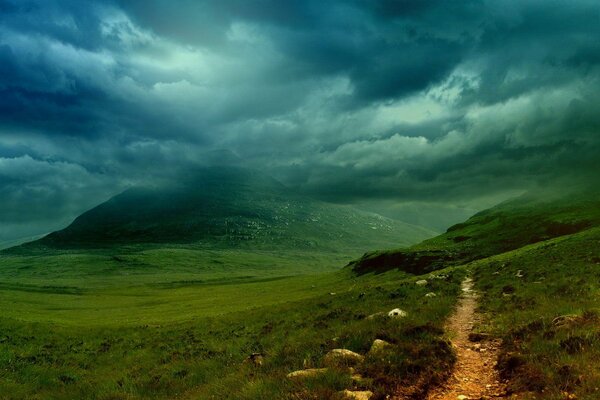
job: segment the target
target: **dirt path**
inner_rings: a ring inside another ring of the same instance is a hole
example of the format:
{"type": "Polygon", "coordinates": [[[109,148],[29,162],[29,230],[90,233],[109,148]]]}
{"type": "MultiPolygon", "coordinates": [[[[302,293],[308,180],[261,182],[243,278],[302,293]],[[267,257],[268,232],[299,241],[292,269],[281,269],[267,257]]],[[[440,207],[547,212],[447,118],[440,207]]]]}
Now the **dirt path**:
{"type": "Polygon", "coordinates": [[[479,317],[475,312],[477,304],[477,296],[473,289],[473,281],[468,277],[462,284],[462,294],[455,312],[448,320],[446,329],[451,333],[451,340],[457,354],[457,362],[452,375],[446,384],[429,394],[427,400],[446,400],[469,399],[473,400],[486,399],[496,399],[504,397],[505,389],[498,377],[495,368],[500,343],[497,341],[487,340],[479,342],[471,342],[468,337],[479,317]]]}

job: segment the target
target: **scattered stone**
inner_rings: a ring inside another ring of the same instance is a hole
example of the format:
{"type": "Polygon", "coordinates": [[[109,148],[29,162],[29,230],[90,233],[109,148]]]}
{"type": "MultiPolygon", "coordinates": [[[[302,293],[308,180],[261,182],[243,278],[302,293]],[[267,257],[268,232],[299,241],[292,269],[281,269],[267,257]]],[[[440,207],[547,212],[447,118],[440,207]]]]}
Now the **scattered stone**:
{"type": "Polygon", "coordinates": [[[351,375],[351,379],[355,385],[364,385],[366,382],[365,378],[360,374],[354,373],[351,375]]]}
{"type": "Polygon", "coordinates": [[[329,295],[333,296],[337,294],[335,292],[331,292],[330,291],[329,295]]]}
{"type": "Polygon", "coordinates": [[[437,296],[437,294],[433,292],[430,292],[426,294],[425,297],[430,297],[428,298],[435,297],[437,296]]]}
{"type": "Polygon", "coordinates": [[[373,392],[369,391],[355,391],[345,390],[341,392],[340,391],[341,399],[344,400],[369,400],[374,395],[373,392]]]}
{"type": "Polygon", "coordinates": [[[523,271],[522,270],[518,270],[518,271],[515,275],[516,277],[521,278],[524,276],[523,273],[523,271]]]}
{"type": "Polygon", "coordinates": [[[347,349],[334,349],[328,352],[324,358],[324,364],[329,367],[340,366],[346,366],[355,365],[363,361],[364,356],[347,349]]]}
{"type": "Polygon", "coordinates": [[[291,379],[299,379],[314,378],[322,374],[326,373],[328,369],[326,368],[318,368],[314,369],[307,369],[295,371],[288,374],[287,377],[291,379]]]}
{"type": "Polygon", "coordinates": [[[415,282],[416,284],[416,285],[420,286],[424,286],[428,284],[428,281],[424,279],[423,280],[419,280],[415,282]]]}
{"type": "Polygon", "coordinates": [[[375,339],[369,351],[369,355],[374,353],[379,352],[393,345],[390,343],[380,339],[375,339]]]}
{"type": "Polygon", "coordinates": [[[398,308],[396,308],[388,312],[388,316],[394,318],[403,318],[407,316],[408,314],[407,312],[398,308]]]}
{"type": "Polygon", "coordinates": [[[244,362],[249,363],[255,366],[259,367],[263,365],[264,357],[262,353],[252,353],[244,362]]]}

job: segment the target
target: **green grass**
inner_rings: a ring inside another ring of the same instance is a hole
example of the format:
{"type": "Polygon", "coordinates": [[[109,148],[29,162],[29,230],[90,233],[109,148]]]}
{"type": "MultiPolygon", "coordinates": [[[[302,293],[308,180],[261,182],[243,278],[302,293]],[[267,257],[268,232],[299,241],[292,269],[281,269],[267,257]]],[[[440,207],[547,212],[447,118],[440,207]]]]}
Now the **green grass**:
{"type": "Polygon", "coordinates": [[[0,399],[329,399],[342,389],[372,390],[380,400],[400,387],[414,398],[423,398],[429,387],[446,379],[456,359],[442,329],[444,321],[455,305],[462,281],[470,270],[481,293],[480,311],[487,317],[478,329],[504,339],[499,368],[510,388],[522,398],[564,399],[573,394],[579,399],[599,398],[600,317],[600,205],[584,198],[534,200],[526,197],[479,214],[438,237],[402,251],[388,252],[384,264],[379,253],[371,254],[341,270],[353,253],[296,250],[226,249],[201,245],[135,246],[89,250],[52,251],[40,246],[1,253],[0,265],[0,399]],[[325,354],[333,348],[346,348],[366,355],[374,339],[383,339],[393,344],[389,351],[367,358],[355,368],[365,379],[354,383],[347,368],[332,368],[323,376],[300,383],[287,379],[286,374],[297,369],[322,367],[325,354]],[[403,319],[365,318],[398,307],[409,312],[403,319]],[[244,360],[255,351],[265,355],[263,367],[255,367],[244,360]],[[425,276],[430,282],[424,288],[414,283],[425,276]],[[437,292],[437,297],[424,297],[430,291],[437,292]]]}
{"type": "Polygon", "coordinates": [[[369,358],[358,370],[368,378],[362,386],[384,396],[399,382],[411,383],[425,377],[420,390],[442,378],[454,359],[449,347],[442,339],[441,324],[455,301],[463,271],[450,271],[448,280],[435,280],[426,288],[415,285],[413,277],[397,272],[357,279],[347,270],[332,273],[243,283],[229,282],[170,287],[158,285],[103,289],[90,287],[80,294],[50,293],[36,290],[26,291],[3,288],[0,306],[9,312],[0,319],[0,397],[4,399],[140,399],[205,398],[258,399],[327,398],[339,390],[352,387],[347,370],[332,370],[321,378],[300,384],[291,381],[284,376],[292,370],[321,366],[323,356],[332,348],[343,347],[366,353],[374,339],[381,338],[394,343],[393,349],[380,358],[369,358]],[[365,316],[401,306],[410,316],[400,320],[383,319],[367,320],[365,316]],[[265,353],[265,365],[258,369],[243,362],[253,352],[265,353]],[[436,298],[425,298],[424,294],[432,290],[439,292],[436,298]]]}
{"type": "Polygon", "coordinates": [[[527,245],[578,232],[600,224],[600,203],[598,194],[583,192],[569,193],[566,189],[561,195],[552,193],[548,194],[525,195],[476,214],[465,222],[451,227],[443,234],[404,249],[370,252],[352,263],[353,269],[358,273],[374,271],[385,271],[397,268],[413,273],[423,273],[453,265],[462,265],[469,262],[520,248],[527,245]]]}
{"type": "Polygon", "coordinates": [[[477,288],[482,294],[481,311],[488,316],[487,323],[479,328],[504,339],[503,352],[499,361],[499,368],[503,377],[509,380],[509,388],[515,392],[529,392],[527,398],[565,399],[568,394],[573,394],[579,399],[596,399],[600,397],[600,301],[600,230],[596,228],[576,234],[547,241],[474,263],[470,266],[476,271],[477,288]],[[559,321],[561,316],[570,316],[564,323],[559,321]],[[523,277],[515,276],[521,270],[523,277]]]}

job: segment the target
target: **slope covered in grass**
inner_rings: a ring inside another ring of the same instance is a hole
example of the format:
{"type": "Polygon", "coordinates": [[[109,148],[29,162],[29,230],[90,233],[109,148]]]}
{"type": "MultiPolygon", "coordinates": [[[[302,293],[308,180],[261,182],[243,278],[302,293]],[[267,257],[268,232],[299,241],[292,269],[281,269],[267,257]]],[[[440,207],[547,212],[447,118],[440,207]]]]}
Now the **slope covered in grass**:
{"type": "Polygon", "coordinates": [[[370,252],[350,264],[357,273],[388,270],[396,267],[409,272],[422,273],[450,265],[460,265],[470,261],[487,257],[519,248],[526,245],[577,232],[600,225],[600,197],[596,192],[576,190],[572,191],[527,194],[503,203],[475,215],[463,223],[452,226],[443,234],[427,240],[406,249],[370,252]]]}
{"type": "Polygon", "coordinates": [[[226,248],[239,247],[269,249],[302,249],[324,251],[366,250],[373,247],[413,244],[435,234],[431,231],[350,207],[321,202],[296,194],[275,180],[256,171],[239,168],[214,168],[197,170],[187,180],[153,188],[132,188],[81,215],[67,228],[49,235],[30,246],[25,246],[27,251],[36,245],[62,249],[99,248],[136,244],[181,244],[226,248]]]}
{"type": "Polygon", "coordinates": [[[600,270],[600,228],[594,228],[583,232],[543,242],[473,263],[477,287],[481,293],[481,311],[488,315],[487,324],[479,328],[501,338],[504,342],[502,354],[499,361],[499,367],[502,377],[509,380],[510,389],[515,392],[529,392],[529,398],[560,399],[573,398],[590,400],[600,398],[600,270]]]}

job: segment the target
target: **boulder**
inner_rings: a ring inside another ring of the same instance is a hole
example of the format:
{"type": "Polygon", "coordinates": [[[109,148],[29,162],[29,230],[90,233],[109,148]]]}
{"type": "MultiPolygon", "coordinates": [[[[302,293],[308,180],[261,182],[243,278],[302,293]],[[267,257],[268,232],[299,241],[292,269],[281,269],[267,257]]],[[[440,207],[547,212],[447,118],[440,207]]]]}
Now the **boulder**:
{"type": "Polygon", "coordinates": [[[394,318],[403,318],[407,316],[408,314],[407,312],[398,308],[396,308],[388,312],[388,316],[394,318]]]}
{"type": "Polygon", "coordinates": [[[345,390],[341,392],[340,393],[340,399],[345,400],[368,400],[372,398],[374,394],[370,391],[355,391],[345,390]]]}
{"type": "Polygon", "coordinates": [[[415,282],[418,286],[424,286],[428,284],[428,281],[424,279],[420,280],[419,280],[415,282]]]}
{"type": "Polygon", "coordinates": [[[307,369],[295,371],[288,374],[287,377],[291,379],[295,379],[300,380],[308,378],[313,378],[317,377],[322,374],[326,373],[328,369],[326,368],[319,368],[317,369],[307,369]]]}
{"type": "Polygon", "coordinates": [[[369,354],[371,354],[379,352],[387,348],[393,346],[390,343],[380,339],[375,339],[369,351],[369,354]]]}
{"type": "Polygon", "coordinates": [[[357,353],[347,349],[333,349],[326,354],[324,358],[324,364],[331,367],[338,366],[352,366],[357,364],[363,361],[364,357],[363,355],[357,353]]]}

